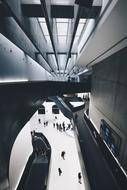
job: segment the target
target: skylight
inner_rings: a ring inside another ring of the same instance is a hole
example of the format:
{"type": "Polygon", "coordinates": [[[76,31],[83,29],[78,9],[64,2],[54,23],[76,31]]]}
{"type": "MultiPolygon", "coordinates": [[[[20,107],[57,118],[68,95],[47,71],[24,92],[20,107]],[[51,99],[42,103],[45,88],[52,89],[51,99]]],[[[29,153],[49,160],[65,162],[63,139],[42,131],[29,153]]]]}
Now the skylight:
{"type": "Polygon", "coordinates": [[[59,64],[60,68],[64,68],[65,66],[66,60],[66,56],[68,55],[64,54],[59,54],[59,64]]]}
{"type": "Polygon", "coordinates": [[[46,40],[48,43],[51,43],[49,34],[47,26],[45,19],[46,18],[38,18],[38,20],[40,24],[42,30],[46,40]]]}
{"type": "Polygon", "coordinates": [[[66,23],[70,20],[67,18],[58,18],[57,17],[56,22],[61,23],[66,23]]]}
{"type": "Polygon", "coordinates": [[[86,23],[86,19],[80,19],[76,33],[76,36],[80,36],[84,27],[86,23]]]}
{"type": "Polygon", "coordinates": [[[58,36],[58,40],[60,45],[63,46],[66,44],[67,36],[58,36]]]}
{"type": "Polygon", "coordinates": [[[63,46],[66,44],[67,39],[68,29],[69,19],[67,19],[57,18],[56,21],[57,30],[58,40],[60,45],[63,46]]]}
{"type": "Polygon", "coordinates": [[[80,19],[79,22],[76,33],[73,45],[74,46],[77,44],[80,38],[83,31],[84,27],[86,24],[87,19],[80,19]]]}
{"type": "Polygon", "coordinates": [[[85,19],[80,19],[79,23],[84,23],[85,24],[87,20],[88,19],[83,18],[85,19]]]}
{"type": "Polygon", "coordinates": [[[58,35],[67,35],[68,23],[61,23],[57,22],[57,27],[58,35]]]}
{"type": "Polygon", "coordinates": [[[45,36],[49,36],[49,34],[46,23],[44,22],[40,22],[41,27],[45,36]]]}

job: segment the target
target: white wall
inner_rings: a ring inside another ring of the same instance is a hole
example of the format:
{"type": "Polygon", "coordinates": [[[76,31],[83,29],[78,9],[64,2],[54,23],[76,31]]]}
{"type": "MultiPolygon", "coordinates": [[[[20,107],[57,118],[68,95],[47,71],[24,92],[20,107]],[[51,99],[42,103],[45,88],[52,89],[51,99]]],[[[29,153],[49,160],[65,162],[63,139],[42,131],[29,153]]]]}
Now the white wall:
{"type": "Polygon", "coordinates": [[[21,50],[6,38],[1,34],[0,35],[0,82],[10,82],[25,81],[44,80],[48,80],[49,78],[49,73],[41,66],[35,61],[28,56],[26,56],[22,50],[21,50]]]}
{"type": "Polygon", "coordinates": [[[32,147],[30,129],[29,122],[28,122],[21,131],[17,137],[13,146],[11,153],[10,161],[9,166],[9,176],[10,190],[15,190],[20,180],[25,167],[29,157],[32,152],[33,148],[32,147]]]}

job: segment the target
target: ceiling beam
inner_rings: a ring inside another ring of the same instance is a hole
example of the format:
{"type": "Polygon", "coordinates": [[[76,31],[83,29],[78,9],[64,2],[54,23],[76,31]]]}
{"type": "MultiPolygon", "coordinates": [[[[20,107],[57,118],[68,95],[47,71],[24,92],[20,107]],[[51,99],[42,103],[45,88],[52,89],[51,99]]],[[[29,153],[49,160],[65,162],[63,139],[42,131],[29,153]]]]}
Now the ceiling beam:
{"type": "Polygon", "coordinates": [[[37,20],[35,19],[31,21],[29,18],[24,17],[22,12],[21,5],[19,1],[16,1],[16,3],[12,0],[2,0],[2,2],[0,5],[1,6],[12,16],[10,17],[1,17],[0,19],[1,25],[0,29],[1,29],[3,35],[4,35],[16,45],[20,48],[27,53],[29,52],[29,54],[27,54],[33,58],[33,56],[31,56],[31,48],[26,51],[26,50],[28,46],[27,41],[26,41],[24,40],[26,35],[29,40],[28,41],[30,41],[37,51],[38,52],[41,54],[42,58],[47,66],[48,67],[50,67],[51,71],[53,71],[55,72],[47,60],[45,56],[46,54],[44,47],[45,47],[44,43],[43,36],[41,29],[37,20]],[[19,36],[21,37],[24,36],[22,38],[24,41],[21,43],[18,42],[18,40],[19,36]],[[20,31],[20,33],[16,35],[16,31],[20,31]],[[19,35],[21,34],[21,36],[19,35]],[[26,47],[24,46],[26,45],[26,47]],[[36,35],[37,34],[39,35],[36,35]]]}
{"type": "Polygon", "coordinates": [[[82,7],[79,6],[77,12],[77,13],[74,24],[73,31],[70,44],[67,56],[66,64],[65,65],[64,73],[65,75],[65,71],[66,71],[69,59],[71,56],[71,52],[72,48],[76,33],[80,18],[81,17],[82,7]]]}
{"type": "Polygon", "coordinates": [[[53,37],[51,25],[52,25],[51,21],[51,17],[50,12],[48,9],[52,7],[48,7],[52,5],[48,5],[47,7],[46,0],[41,0],[41,7],[44,14],[47,26],[50,37],[50,38],[52,45],[54,53],[56,60],[58,71],[59,69],[59,67],[57,53],[55,43],[53,37]]]}
{"type": "MultiPolygon", "coordinates": [[[[71,19],[74,18],[74,6],[68,5],[69,6],[59,5],[51,5],[51,18],[67,18],[71,19]]],[[[40,4],[22,4],[22,12],[23,16],[28,17],[44,17],[44,13],[40,4]]],[[[81,18],[86,18],[91,19],[96,17],[100,11],[101,7],[102,6],[93,6],[91,9],[90,13],[88,8],[84,8],[84,9],[81,15],[81,18]]],[[[0,15],[1,17],[8,16],[10,17],[11,15],[9,11],[8,11],[6,7],[5,8],[1,2],[0,7],[0,15]]]]}
{"type": "MultiPolygon", "coordinates": [[[[66,53],[68,52],[57,52],[57,54],[64,55],[68,54],[66,53]]],[[[47,55],[53,55],[55,53],[51,52],[47,52],[47,55]]],[[[73,55],[77,55],[77,53],[72,53],[74,52],[70,53],[73,55]]]]}
{"type": "Polygon", "coordinates": [[[61,5],[63,6],[59,5],[52,5],[51,8],[51,17],[54,18],[70,18],[70,19],[74,18],[74,6],[65,6],[61,5]]]}
{"type": "Polygon", "coordinates": [[[81,16],[85,15],[89,15],[89,17],[94,16],[92,15],[96,16],[93,18],[96,19],[100,12],[101,8],[101,7],[96,8],[98,9],[98,12],[95,8],[91,7],[93,8],[88,8],[79,6],[77,12],[77,14],[75,20],[73,31],[71,40],[70,45],[67,56],[67,60],[65,65],[64,74],[65,74],[68,64],[69,58],[71,57],[71,53],[75,37],[79,22],[80,18],[84,18],[81,16]],[[97,14],[92,14],[95,12],[97,14]]]}

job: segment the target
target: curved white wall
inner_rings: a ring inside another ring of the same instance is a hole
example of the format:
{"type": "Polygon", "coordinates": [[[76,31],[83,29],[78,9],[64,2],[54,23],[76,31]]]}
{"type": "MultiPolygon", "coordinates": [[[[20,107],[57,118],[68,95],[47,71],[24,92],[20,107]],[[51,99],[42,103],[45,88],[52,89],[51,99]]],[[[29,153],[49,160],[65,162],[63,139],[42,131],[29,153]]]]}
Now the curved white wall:
{"type": "Polygon", "coordinates": [[[9,176],[10,190],[15,190],[20,180],[26,164],[29,157],[33,150],[31,140],[31,138],[29,122],[28,122],[21,131],[17,137],[12,149],[10,160],[9,169],[9,176]]]}

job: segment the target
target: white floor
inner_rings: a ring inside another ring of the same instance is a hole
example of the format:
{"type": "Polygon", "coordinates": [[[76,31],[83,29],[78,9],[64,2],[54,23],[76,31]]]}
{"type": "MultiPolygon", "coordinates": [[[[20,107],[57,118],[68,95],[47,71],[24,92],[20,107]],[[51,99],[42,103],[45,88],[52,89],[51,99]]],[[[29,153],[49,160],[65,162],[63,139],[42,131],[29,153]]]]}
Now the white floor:
{"type": "Polygon", "coordinates": [[[77,174],[78,176],[78,172],[82,172],[81,171],[78,154],[74,137],[69,135],[64,132],[60,132],[55,128],[53,128],[53,123],[55,122],[62,123],[64,120],[66,125],[71,122],[66,118],[65,118],[61,112],[58,116],[57,114],[57,119],[55,119],[55,117],[52,113],[52,105],[55,103],[45,103],[46,109],[46,114],[44,115],[40,115],[36,112],[32,118],[31,117],[30,124],[31,130],[35,129],[36,131],[41,132],[46,136],[50,144],[52,149],[51,162],[50,170],[49,183],[48,190],[85,190],[85,186],[82,178],[82,184],[79,184],[77,174]],[[66,151],[65,160],[62,159],[60,155],[62,150],[66,151]],[[62,175],[60,177],[58,174],[58,168],[60,167],[62,171],[62,175]],[[44,127],[43,121],[48,121],[48,126],[44,127]],[[41,124],[37,123],[39,118],[41,119],[41,124]]]}

